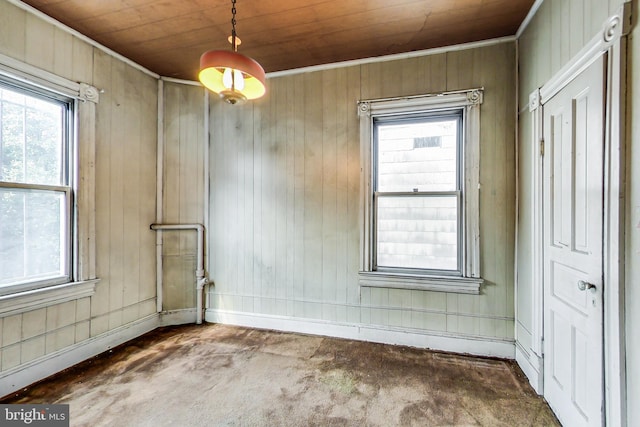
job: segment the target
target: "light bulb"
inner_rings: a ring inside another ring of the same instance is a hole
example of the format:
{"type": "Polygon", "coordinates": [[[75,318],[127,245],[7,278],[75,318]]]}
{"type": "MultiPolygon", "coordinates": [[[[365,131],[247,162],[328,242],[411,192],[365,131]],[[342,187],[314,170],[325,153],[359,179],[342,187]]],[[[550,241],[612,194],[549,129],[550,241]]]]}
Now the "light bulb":
{"type": "Polygon", "coordinates": [[[244,88],[245,84],[243,75],[242,71],[238,70],[234,70],[234,78],[235,88],[241,92],[244,88]]]}
{"type": "Polygon", "coordinates": [[[242,71],[229,68],[225,68],[223,75],[223,84],[225,88],[229,89],[233,89],[238,91],[242,91],[245,85],[244,78],[242,71]]]}
{"type": "Polygon", "coordinates": [[[225,68],[223,74],[223,84],[225,88],[230,89],[232,88],[233,84],[233,73],[232,75],[233,70],[230,68],[225,68]]]}

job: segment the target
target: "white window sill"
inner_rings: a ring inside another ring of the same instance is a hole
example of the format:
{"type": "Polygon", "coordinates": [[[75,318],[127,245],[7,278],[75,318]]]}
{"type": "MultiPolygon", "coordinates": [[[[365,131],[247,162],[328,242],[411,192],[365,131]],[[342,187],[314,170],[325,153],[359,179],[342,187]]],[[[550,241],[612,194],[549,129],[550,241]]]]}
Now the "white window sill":
{"type": "Polygon", "coordinates": [[[95,293],[95,287],[100,279],[87,280],[87,281],[67,283],[59,285],[52,286],[0,296],[0,317],[5,317],[22,313],[58,304],[91,296],[95,293]]]}
{"type": "Polygon", "coordinates": [[[359,284],[361,287],[384,288],[419,290],[469,294],[480,294],[480,286],[485,281],[481,278],[456,277],[440,276],[421,276],[405,274],[398,274],[383,272],[359,272],[359,284]]]}

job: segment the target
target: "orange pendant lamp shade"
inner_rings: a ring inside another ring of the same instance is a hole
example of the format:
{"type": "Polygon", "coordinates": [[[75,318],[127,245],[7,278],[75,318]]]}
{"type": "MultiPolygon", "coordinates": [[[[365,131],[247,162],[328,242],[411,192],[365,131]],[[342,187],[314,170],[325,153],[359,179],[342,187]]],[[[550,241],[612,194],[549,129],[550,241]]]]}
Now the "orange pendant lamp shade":
{"type": "Polygon", "coordinates": [[[264,69],[255,60],[233,51],[217,50],[210,50],[200,56],[200,66],[199,79],[205,87],[218,94],[228,103],[233,104],[262,97],[266,91],[264,69]]]}

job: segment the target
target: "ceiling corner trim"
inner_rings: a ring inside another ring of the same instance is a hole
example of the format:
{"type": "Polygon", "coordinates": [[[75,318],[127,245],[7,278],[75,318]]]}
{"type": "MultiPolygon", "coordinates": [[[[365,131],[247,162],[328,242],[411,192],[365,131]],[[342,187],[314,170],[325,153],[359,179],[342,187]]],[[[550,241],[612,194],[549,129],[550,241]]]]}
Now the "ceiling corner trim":
{"type": "Polygon", "coordinates": [[[304,73],[327,70],[333,69],[379,62],[383,62],[439,54],[449,52],[485,47],[503,43],[514,42],[517,40],[516,36],[507,36],[498,38],[441,47],[387,55],[330,63],[266,73],[267,78],[272,78],[304,73]]]}
{"type": "Polygon", "coordinates": [[[160,76],[160,80],[171,83],[187,85],[196,86],[204,88],[204,85],[198,81],[189,80],[173,78],[171,77],[160,76]]]}
{"type": "Polygon", "coordinates": [[[131,60],[77,31],[71,28],[57,20],[25,3],[19,0],[4,0],[9,3],[49,23],[83,41],[94,47],[99,49],[113,57],[154,78],[159,79],[161,76],[151,71],[139,64],[131,60]]]}
{"type": "Polygon", "coordinates": [[[544,0],[536,0],[532,6],[527,15],[521,24],[516,33],[515,38],[518,39],[520,38],[532,20],[541,6],[544,0]]]}

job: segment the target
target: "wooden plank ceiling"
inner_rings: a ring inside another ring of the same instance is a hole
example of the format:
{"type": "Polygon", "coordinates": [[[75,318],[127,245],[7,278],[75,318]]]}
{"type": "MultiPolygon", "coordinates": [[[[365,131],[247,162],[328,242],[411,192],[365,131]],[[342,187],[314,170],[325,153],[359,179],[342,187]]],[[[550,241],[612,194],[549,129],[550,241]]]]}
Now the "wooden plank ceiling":
{"type": "MultiPolygon", "coordinates": [[[[535,0],[237,0],[237,33],[243,42],[238,51],[255,59],[269,72],[291,69],[327,63],[393,54],[514,35],[535,0]]],[[[130,59],[163,76],[196,81],[200,54],[207,50],[231,48],[227,40],[231,30],[231,0],[23,0],[28,4],[130,59]]]]}

